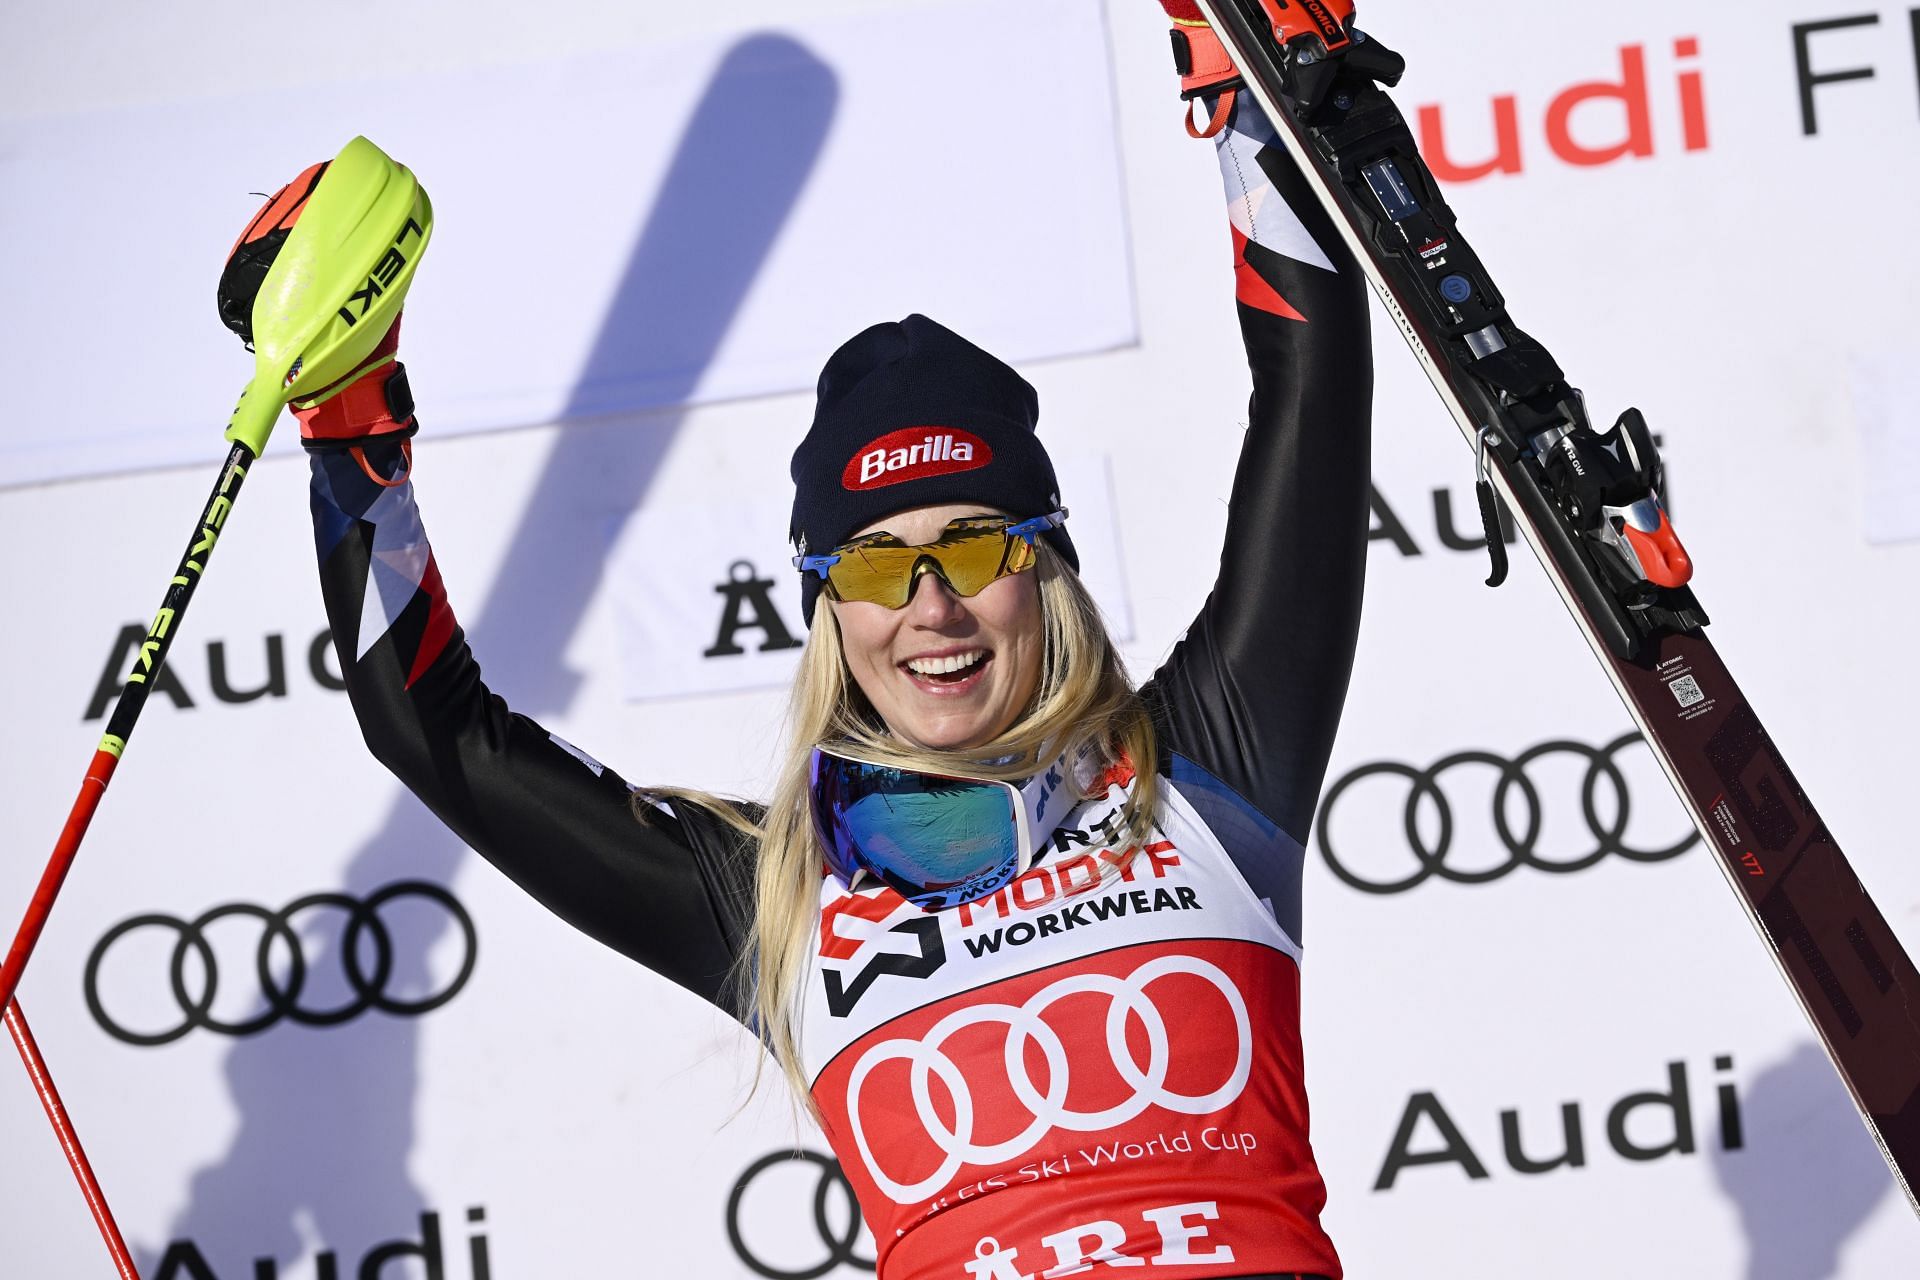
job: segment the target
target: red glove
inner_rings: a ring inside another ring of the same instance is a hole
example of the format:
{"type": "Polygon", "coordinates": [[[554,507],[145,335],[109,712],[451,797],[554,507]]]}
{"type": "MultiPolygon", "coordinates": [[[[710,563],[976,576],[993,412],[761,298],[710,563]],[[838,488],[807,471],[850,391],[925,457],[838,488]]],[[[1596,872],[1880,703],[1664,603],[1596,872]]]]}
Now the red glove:
{"type": "Polygon", "coordinates": [[[1181,77],[1182,99],[1189,102],[1196,97],[1217,96],[1205,127],[1197,127],[1193,121],[1190,107],[1186,125],[1188,133],[1195,138],[1210,138],[1217,134],[1230,117],[1242,79],[1218,36],[1207,22],[1193,0],[1159,0],[1163,9],[1174,24],[1171,34],[1176,70],[1181,77]]]}
{"type": "MultiPolygon", "coordinates": [[[[347,376],[307,396],[295,399],[290,405],[300,424],[303,445],[312,450],[350,450],[370,477],[385,486],[404,482],[405,474],[392,481],[383,480],[368,463],[360,446],[375,440],[400,442],[410,471],[410,438],[417,429],[413,401],[403,366],[396,359],[400,321],[397,316],[389,330],[365,360],[347,376]]],[[[237,240],[222,273],[217,298],[221,320],[253,349],[252,311],[259,289],[327,166],[323,163],[311,166],[268,200],[237,240]]]]}
{"type": "Polygon", "coordinates": [[[308,449],[334,449],[351,447],[375,439],[405,439],[417,429],[413,401],[404,367],[395,357],[399,339],[399,318],[365,361],[345,378],[309,397],[293,400],[291,407],[300,424],[303,442],[308,449]]]}
{"type": "Polygon", "coordinates": [[[354,372],[313,396],[293,401],[290,406],[300,424],[302,443],[309,451],[346,450],[353,454],[369,477],[387,488],[404,482],[411,469],[411,436],[419,429],[405,367],[395,358],[401,325],[398,316],[384,338],[354,372]],[[375,441],[399,442],[405,455],[406,469],[389,481],[368,464],[362,446],[375,441]]]}

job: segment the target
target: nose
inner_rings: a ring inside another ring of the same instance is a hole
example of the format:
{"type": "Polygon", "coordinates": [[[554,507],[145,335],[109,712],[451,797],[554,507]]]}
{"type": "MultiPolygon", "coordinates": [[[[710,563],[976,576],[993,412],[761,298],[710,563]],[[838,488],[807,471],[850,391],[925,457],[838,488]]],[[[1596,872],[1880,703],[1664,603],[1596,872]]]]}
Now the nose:
{"type": "Polygon", "coordinates": [[[923,567],[917,571],[909,601],[906,607],[910,624],[927,628],[937,628],[948,625],[966,617],[966,608],[961,598],[953,591],[939,574],[923,567]]]}

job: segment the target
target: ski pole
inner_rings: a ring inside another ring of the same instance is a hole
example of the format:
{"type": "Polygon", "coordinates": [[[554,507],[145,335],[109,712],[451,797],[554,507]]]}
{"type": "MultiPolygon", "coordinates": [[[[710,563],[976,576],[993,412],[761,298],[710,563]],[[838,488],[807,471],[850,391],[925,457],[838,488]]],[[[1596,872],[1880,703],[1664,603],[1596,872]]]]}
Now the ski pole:
{"type": "Polygon", "coordinates": [[[0,1001],[11,1001],[28,960],[44,928],[53,905],[150,692],[152,679],[157,675],[255,454],[245,442],[234,442],[182,559],[172,578],[86,772],[79,791],[0,970],[0,1001]]]}
{"type": "Polygon", "coordinates": [[[172,623],[183,614],[217,533],[215,503],[222,500],[228,505],[216,514],[221,521],[253,455],[245,446],[235,443],[215,493],[201,519],[201,527],[169,589],[140,654],[140,667],[130,674],[64,826],[0,972],[0,990],[4,992],[6,1026],[122,1280],[139,1280],[138,1272],[14,992],[26,962],[43,929],[53,904],[145,701],[151,675],[159,669],[171,640],[172,623]]]}
{"type": "Polygon", "coordinates": [[[10,999],[6,1005],[4,1021],[51,1123],[121,1277],[125,1280],[140,1280],[137,1270],[28,1025],[18,999],[10,999]]]}
{"type": "Polygon", "coordinates": [[[363,137],[355,138],[331,161],[312,166],[271,198],[234,244],[219,289],[221,317],[254,351],[255,369],[224,432],[231,447],[190,542],[143,642],[68,817],[0,968],[0,1005],[83,1190],[125,1276],[135,1276],[97,1185],[13,996],[137,720],[252,462],[261,454],[281,409],[291,401],[318,403],[348,386],[395,323],[433,225],[431,203],[413,174],[363,137]]]}
{"type": "Polygon", "coordinates": [[[262,452],[281,408],[294,399],[324,400],[364,362],[394,323],[432,229],[431,205],[414,175],[365,138],[354,138],[332,161],[312,166],[271,198],[235,244],[221,281],[221,315],[255,350],[255,370],[224,432],[232,448],[140,650],[0,972],[0,1002],[10,1001],[102,795],[106,789],[252,461],[262,452]]]}

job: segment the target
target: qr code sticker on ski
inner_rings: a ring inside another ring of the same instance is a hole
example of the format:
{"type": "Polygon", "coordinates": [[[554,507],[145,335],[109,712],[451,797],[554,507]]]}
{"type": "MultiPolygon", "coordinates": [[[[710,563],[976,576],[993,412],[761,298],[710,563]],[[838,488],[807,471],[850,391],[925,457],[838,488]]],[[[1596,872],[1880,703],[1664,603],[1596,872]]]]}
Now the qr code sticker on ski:
{"type": "Polygon", "coordinates": [[[1668,686],[1682,708],[1690,707],[1704,700],[1705,696],[1694,676],[1689,675],[1678,678],[1668,686]]]}

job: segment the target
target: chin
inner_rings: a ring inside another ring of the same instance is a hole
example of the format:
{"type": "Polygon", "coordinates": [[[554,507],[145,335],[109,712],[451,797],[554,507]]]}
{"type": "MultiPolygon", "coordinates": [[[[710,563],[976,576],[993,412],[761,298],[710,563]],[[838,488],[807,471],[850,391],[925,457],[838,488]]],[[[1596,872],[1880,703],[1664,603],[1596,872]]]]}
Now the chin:
{"type": "Polygon", "coordinates": [[[936,727],[923,726],[910,728],[901,735],[924,749],[936,751],[963,751],[990,741],[996,735],[964,726],[941,725],[936,727]]]}
{"type": "Polygon", "coordinates": [[[898,726],[890,726],[894,732],[925,749],[937,751],[964,751],[984,745],[994,739],[1005,728],[977,715],[934,718],[898,726]]]}

